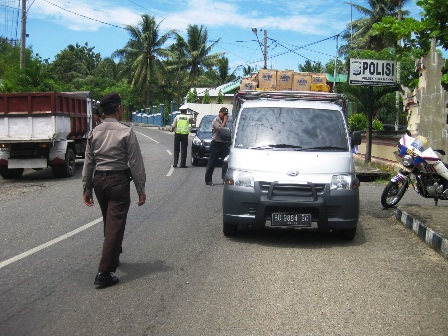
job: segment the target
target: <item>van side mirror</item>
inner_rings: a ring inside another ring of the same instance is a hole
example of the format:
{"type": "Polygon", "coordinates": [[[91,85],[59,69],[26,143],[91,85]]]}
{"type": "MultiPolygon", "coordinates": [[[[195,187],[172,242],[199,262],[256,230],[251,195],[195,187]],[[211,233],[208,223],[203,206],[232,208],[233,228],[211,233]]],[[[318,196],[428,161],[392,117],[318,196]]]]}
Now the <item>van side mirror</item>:
{"type": "Polygon", "coordinates": [[[231,130],[227,127],[224,127],[220,128],[220,133],[219,133],[222,140],[226,142],[230,142],[231,140],[231,130]]]}
{"type": "Polygon", "coordinates": [[[353,147],[361,144],[362,137],[361,136],[361,132],[357,131],[353,131],[351,137],[351,146],[353,147]]]}

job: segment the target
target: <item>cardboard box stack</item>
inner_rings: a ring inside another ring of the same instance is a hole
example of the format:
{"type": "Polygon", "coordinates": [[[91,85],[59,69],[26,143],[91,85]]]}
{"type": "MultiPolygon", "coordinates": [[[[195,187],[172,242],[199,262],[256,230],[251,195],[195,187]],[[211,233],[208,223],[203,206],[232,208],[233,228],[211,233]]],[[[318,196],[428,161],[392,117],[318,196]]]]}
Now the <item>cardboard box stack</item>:
{"type": "Polygon", "coordinates": [[[277,70],[267,69],[260,69],[258,77],[258,82],[259,89],[264,90],[270,90],[275,91],[277,86],[277,70]]]}
{"type": "Polygon", "coordinates": [[[295,72],[292,70],[284,70],[262,69],[257,73],[253,73],[250,77],[246,77],[241,80],[240,90],[258,90],[281,91],[305,91],[330,92],[330,88],[326,83],[326,75],[322,73],[299,72],[295,72]]]}
{"type": "Polygon", "coordinates": [[[240,85],[240,90],[256,90],[258,86],[258,83],[254,81],[250,78],[243,78],[240,85]]]}
{"type": "Polygon", "coordinates": [[[293,90],[296,91],[310,91],[311,85],[311,81],[312,77],[311,73],[305,72],[296,72],[294,73],[293,82],[293,90]]]}
{"type": "Polygon", "coordinates": [[[294,71],[290,70],[280,70],[278,71],[277,72],[277,85],[276,90],[283,91],[288,90],[292,90],[293,84],[293,79],[294,71]]]}

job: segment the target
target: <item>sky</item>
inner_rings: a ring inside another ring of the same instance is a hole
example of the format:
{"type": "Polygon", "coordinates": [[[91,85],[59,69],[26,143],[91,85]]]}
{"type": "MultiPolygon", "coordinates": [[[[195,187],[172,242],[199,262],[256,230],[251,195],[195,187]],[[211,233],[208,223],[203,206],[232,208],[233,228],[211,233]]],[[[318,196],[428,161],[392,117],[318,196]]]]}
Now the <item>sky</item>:
{"type": "MultiPolygon", "coordinates": [[[[208,39],[210,43],[219,40],[211,51],[215,53],[222,52],[229,60],[230,73],[242,75],[242,67],[262,68],[264,64],[264,36],[267,36],[266,51],[268,68],[282,70],[296,70],[308,60],[324,65],[335,58],[337,47],[343,42],[339,35],[346,30],[351,21],[363,17],[350,3],[368,7],[366,0],[226,0],[72,0],[27,0],[27,47],[32,47],[34,53],[52,62],[57,54],[71,44],[87,45],[103,57],[110,57],[113,52],[124,47],[130,37],[128,32],[123,28],[127,25],[138,25],[143,14],[153,16],[162,34],[172,29],[176,29],[180,35],[186,38],[186,29],[189,24],[204,25],[208,31],[208,39]]],[[[20,40],[21,28],[21,0],[0,0],[0,36],[10,39],[20,40]]],[[[404,9],[410,11],[412,16],[419,18],[420,7],[416,7],[415,0],[411,0],[404,9]]],[[[170,39],[167,43],[173,43],[175,39],[170,39]]]]}

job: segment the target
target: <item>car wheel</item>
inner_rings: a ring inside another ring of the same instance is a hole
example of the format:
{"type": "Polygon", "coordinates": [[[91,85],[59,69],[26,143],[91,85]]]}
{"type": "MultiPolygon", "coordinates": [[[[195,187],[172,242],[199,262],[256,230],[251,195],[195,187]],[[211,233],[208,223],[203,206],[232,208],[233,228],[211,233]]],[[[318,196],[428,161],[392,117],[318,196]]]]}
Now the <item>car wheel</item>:
{"type": "Polygon", "coordinates": [[[191,164],[194,166],[198,166],[199,162],[200,161],[192,156],[191,159],[191,164]]]}
{"type": "Polygon", "coordinates": [[[238,231],[238,226],[234,224],[226,223],[228,222],[223,222],[223,234],[227,237],[232,237],[237,235],[238,231]]]}

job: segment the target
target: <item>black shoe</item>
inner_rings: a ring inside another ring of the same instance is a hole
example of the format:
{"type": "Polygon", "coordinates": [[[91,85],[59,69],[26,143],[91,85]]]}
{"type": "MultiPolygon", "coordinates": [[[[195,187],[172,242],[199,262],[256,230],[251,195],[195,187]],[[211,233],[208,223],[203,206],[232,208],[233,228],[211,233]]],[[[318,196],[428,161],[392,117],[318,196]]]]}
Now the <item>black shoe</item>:
{"type": "Polygon", "coordinates": [[[116,284],[119,282],[119,278],[116,276],[111,272],[98,272],[95,278],[94,284],[100,286],[111,286],[116,284]]]}
{"type": "Polygon", "coordinates": [[[181,166],[179,167],[181,168],[187,168],[189,166],[183,165],[181,166]]]}
{"type": "Polygon", "coordinates": [[[210,186],[214,186],[213,182],[206,182],[206,185],[210,186]]]}
{"type": "Polygon", "coordinates": [[[177,164],[173,164],[172,167],[177,168],[177,164]]]}

